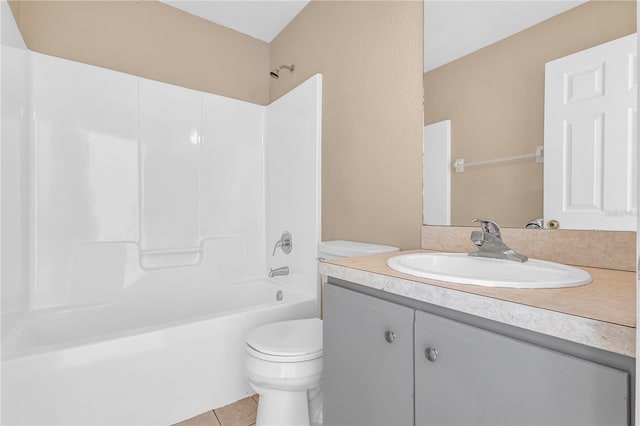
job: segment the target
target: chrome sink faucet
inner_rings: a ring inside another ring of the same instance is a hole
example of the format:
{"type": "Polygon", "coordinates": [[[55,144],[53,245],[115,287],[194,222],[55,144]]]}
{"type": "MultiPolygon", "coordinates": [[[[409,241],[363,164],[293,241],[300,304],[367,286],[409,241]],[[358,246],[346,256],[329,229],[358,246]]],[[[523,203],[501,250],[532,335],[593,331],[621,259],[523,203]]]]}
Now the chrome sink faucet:
{"type": "Polygon", "coordinates": [[[480,222],[481,231],[472,231],[470,238],[476,247],[475,251],[468,254],[470,256],[509,260],[520,262],[526,262],[529,257],[516,252],[506,245],[502,239],[499,225],[493,221],[484,219],[474,218],[473,222],[480,222]]]}

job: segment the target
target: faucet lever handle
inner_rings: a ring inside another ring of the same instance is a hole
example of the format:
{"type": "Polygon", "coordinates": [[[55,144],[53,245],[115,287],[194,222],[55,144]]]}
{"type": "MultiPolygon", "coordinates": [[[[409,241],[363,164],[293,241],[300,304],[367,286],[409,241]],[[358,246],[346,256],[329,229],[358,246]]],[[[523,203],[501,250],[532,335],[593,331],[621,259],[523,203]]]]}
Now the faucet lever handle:
{"type": "Polygon", "coordinates": [[[277,248],[282,246],[282,240],[278,240],[280,241],[277,241],[273,249],[272,256],[276,256],[275,255],[277,248]]]}
{"type": "Polygon", "coordinates": [[[273,250],[272,256],[275,256],[276,251],[279,246],[285,254],[289,254],[292,250],[292,238],[291,234],[287,231],[283,231],[281,238],[276,243],[273,250]]]}
{"type": "Polygon", "coordinates": [[[491,220],[485,219],[475,218],[471,220],[474,222],[479,222],[481,227],[482,231],[495,236],[496,237],[501,239],[501,235],[500,226],[495,222],[491,220]]]}

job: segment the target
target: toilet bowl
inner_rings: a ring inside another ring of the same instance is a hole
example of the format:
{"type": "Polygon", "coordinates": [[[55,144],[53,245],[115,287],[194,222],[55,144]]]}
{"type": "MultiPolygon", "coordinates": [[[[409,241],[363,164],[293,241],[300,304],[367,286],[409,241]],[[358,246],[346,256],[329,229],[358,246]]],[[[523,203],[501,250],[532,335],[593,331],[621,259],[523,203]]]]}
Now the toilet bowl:
{"type": "Polygon", "coordinates": [[[246,340],[246,359],[245,370],[249,384],[260,397],[256,422],[256,426],[296,426],[322,423],[322,320],[315,318],[278,322],[259,327],[250,332],[246,340]]]}

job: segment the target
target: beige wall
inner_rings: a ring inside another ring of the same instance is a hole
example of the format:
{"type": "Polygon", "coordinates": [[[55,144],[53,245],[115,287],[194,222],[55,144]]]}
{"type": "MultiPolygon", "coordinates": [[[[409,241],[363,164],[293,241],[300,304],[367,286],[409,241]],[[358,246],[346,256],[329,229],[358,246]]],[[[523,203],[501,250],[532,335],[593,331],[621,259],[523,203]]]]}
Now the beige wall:
{"type": "Polygon", "coordinates": [[[15,20],[18,24],[20,21],[20,1],[18,0],[7,0],[15,20]]]}
{"type": "Polygon", "coordinates": [[[422,140],[422,1],[319,1],[310,3],[270,45],[271,66],[296,64],[296,72],[283,71],[279,79],[270,81],[270,99],[274,100],[315,73],[323,73],[323,165],[322,169],[323,203],[323,239],[345,239],[394,245],[406,249],[420,247],[422,140]]]}
{"type": "MultiPolygon", "coordinates": [[[[543,145],[544,85],[544,66],[546,62],[636,32],[636,1],[591,1],[504,40],[424,74],[425,105],[424,110],[424,123],[428,124],[447,119],[452,119],[452,158],[464,157],[467,162],[535,152],[535,146],[543,145]]],[[[527,220],[542,216],[543,186],[542,167],[531,160],[518,162],[504,166],[478,167],[452,176],[452,224],[469,225],[471,218],[485,216],[493,219],[504,226],[523,227],[527,220]]]]}
{"type": "Polygon", "coordinates": [[[34,1],[30,0],[10,3],[27,46],[32,50],[54,56],[103,67],[169,83],[265,105],[268,101],[269,44],[155,1],[34,1]]]}

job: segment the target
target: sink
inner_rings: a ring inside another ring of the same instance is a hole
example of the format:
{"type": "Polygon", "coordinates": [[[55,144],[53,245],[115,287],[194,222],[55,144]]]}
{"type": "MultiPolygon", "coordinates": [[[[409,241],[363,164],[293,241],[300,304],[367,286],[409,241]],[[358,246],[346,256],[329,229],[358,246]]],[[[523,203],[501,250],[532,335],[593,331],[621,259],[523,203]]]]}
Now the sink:
{"type": "Polygon", "coordinates": [[[523,263],[507,260],[476,257],[471,257],[463,253],[414,253],[391,257],[387,261],[387,265],[396,271],[419,277],[462,284],[467,284],[491,287],[528,288],[555,288],[580,286],[591,282],[591,276],[586,272],[577,268],[552,262],[531,259],[523,263]]]}

